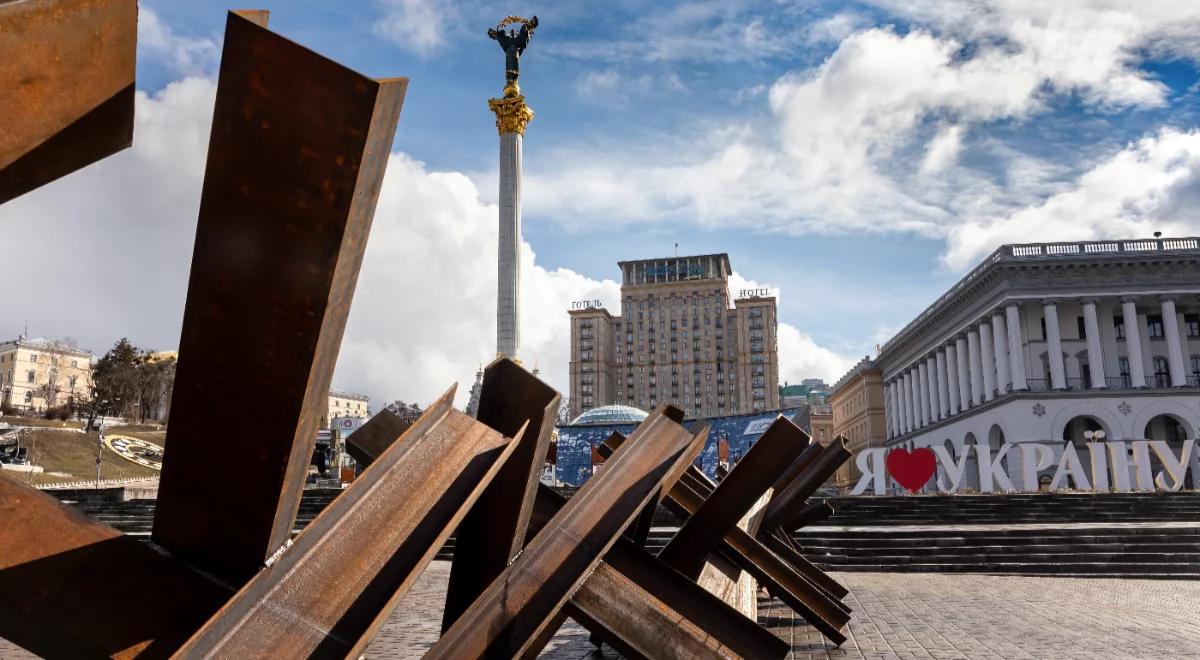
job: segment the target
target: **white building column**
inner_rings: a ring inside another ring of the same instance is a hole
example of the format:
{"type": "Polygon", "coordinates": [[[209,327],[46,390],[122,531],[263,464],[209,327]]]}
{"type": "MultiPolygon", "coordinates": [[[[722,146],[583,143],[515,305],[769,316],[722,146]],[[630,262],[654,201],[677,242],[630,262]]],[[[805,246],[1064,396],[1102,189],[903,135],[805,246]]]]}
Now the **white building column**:
{"type": "Polygon", "coordinates": [[[983,384],[983,400],[990,401],[995,397],[996,383],[996,367],[991,325],[986,320],[979,324],[980,349],[983,384]]]}
{"type": "Polygon", "coordinates": [[[939,420],[948,418],[950,415],[950,407],[948,390],[947,369],[945,358],[945,352],[944,348],[939,348],[936,352],[934,357],[937,377],[938,403],[939,401],[938,414],[939,420]]]}
{"type": "Polygon", "coordinates": [[[903,406],[904,432],[909,434],[913,429],[913,410],[911,392],[912,392],[911,383],[911,374],[905,371],[901,379],[901,387],[903,406]]]}
{"type": "Polygon", "coordinates": [[[912,413],[912,418],[909,420],[914,432],[924,425],[920,420],[920,375],[917,371],[917,367],[908,367],[908,404],[908,412],[912,413]]]}
{"type": "Polygon", "coordinates": [[[956,353],[956,348],[953,342],[951,342],[943,347],[946,355],[947,388],[949,396],[949,414],[952,416],[959,412],[961,405],[959,397],[958,372],[956,353]]]}
{"type": "Polygon", "coordinates": [[[1045,318],[1046,336],[1048,357],[1051,374],[1051,389],[1061,390],[1066,388],[1065,372],[1056,300],[1043,300],[1043,307],[1045,318]]]}
{"type": "Polygon", "coordinates": [[[899,418],[898,407],[898,390],[894,378],[888,385],[889,404],[888,413],[889,439],[899,435],[899,430],[898,422],[899,418]]]}
{"type": "Polygon", "coordinates": [[[939,410],[939,394],[937,384],[937,379],[936,362],[933,356],[929,355],[923,361],[927,376],[928,393],[929,407],[928,405],[929,423],[932,424],[940,419],[939,410]]]}
{"type": "Polygon", "coordinates": [[[979,335],[976,329],[972,328],[967,331],[969,381],[970,385],[970,398],[972,405],[977,406],[983,402],[983,379],[979,335]]]}
{"type": "Polygon", "coordinates": [[[1130,369],[1131,386],[1135,388],[1142,388],[1146,387],[1145,369],[1142,354],[1140,332],[1135,299],[1131,298],[1122,298],[1120,301],[1122,305],[1123,322],[1125,333],[1125,342],[1130,369]]]}
{"type": "Polygon", "coordinates": [[[965,335],[959,335],[955,340],[960,408],[960,411],[966,411],[971,405],[971,394],[969,368],[968,342],[965,335]]]}
{"type": "Polygon", "coordinates": [[[1025,355],[1021,327],[1020,310],[1018,304],[1014,302],[1008,304],[1005,309],[1009,351],[1009,358],[1013,391],[1028,390],[1025,368],[1025,355]]]}
{"type": "Polygon", "coordinates": [[[1091,389],[1105,389],[1107,385],[1105,377],[1103,362],[1103,356],[1097,310],[1097,301],[1093,299],[1083,299],[1082,304],[1085,336],[1088,359],[1088,367],[1091,383],[1091,389]]]}
{"type": "Polygon", "coordinates": [[[1179,329],[1179,320],[1176,313],[1175,296],[1161,296],[1161,310],[1167,345],[1171,384],[1174,387],[1186,386],[1187,382],[1187,374],[1185,370],[1183,352],[1183,346],[1179,329]]]}
{"type": "Polygon", "coordinates": [[[996,366],[996,389],[1001,396],[1009,391],[1011,383],[1011,374],[1007,351],[1007,332],[1003,312],[997,310],[991,314],[991,329],[993,340],[993,349],[996,366]]]}
{"type": "Polygon", "coordinates": [[[918,397],[919,406],[918,417],[923,428],[930,423],[929,414],[930,410],[929,397],[929,384],[927,367],[924,360],[919,360],[917,366],[919,392],[918,397]]]}

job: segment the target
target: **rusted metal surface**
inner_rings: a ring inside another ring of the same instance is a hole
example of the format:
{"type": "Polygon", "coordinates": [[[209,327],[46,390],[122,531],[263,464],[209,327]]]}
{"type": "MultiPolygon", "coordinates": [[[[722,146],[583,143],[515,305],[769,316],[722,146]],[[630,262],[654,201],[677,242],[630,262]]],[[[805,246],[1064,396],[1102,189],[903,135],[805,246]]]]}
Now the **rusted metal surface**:
{"type": "Polygon", "coordinates": [[[544,463],[561,397],[556,391],[509,359],[499,359],[485,369],[477,416],[479,421],[507,436],[528,423],[528,429],[513,451],[512,455],[487,487],[464,519],[456,535],[455,552],[449,579],[441,629],[447,631],[454,622],[522,549],[536,490],[544,463]]]}
{"type": "MultiPolygon", "coordinates": [[[[610,549],[565,607],[564,612],[578,621],[601,640],[619,650],[625,657],[705,657],[782,658],[790,649],[789,645],[726,603],[656,558],[627,538],[620,538],[610,549]]],[[[566,498],[542,485],[538,490],[530,531],[535,533],[565,504],[566,498]]]]}
{"type": "Polygon", "coordinates": [[[403,419],[385,408],[373,416],[365,423],[351,434],[351,439],[345,443],[346,452],[361,466],[367,466],[371,463],[389,447],[408,429],[411,423],[403,419]]]}
{"type": "Polygon", "coordinates": [[[773,486],[774,491],[777,493],[783,490],[797,477],[802,473],[821,452],[824,446],[818,443],[812,443],[810,437],[810,443],[805,449],[780,477],[773,486]]]}
{"type": "MultiPolygon", "coordinates": [[[[488,483],[494,478],[517,443],[452,408],[454,388],[450,389],[313,521],[272,563],[259,573],[179,651],[179,657],[356,658],[488,483]]],[[[518,440],[525,430],[523,426],[514,432],[518,440]]]]}
{"type": "Polygon", "coordinates": [[[835,513],[834,507],[824,500],[820,502],[810,503],[799,509],[789,519],[790,531],[796,530],[813,523],[819,522],[831,516],[835,513]]]}
{"type": "Polygon", "coordinates": [[[528,544],[510,566],[484,591],[432,648],[426,658],[512,657],[538,651],[530,647],[556,619],[556,614],[626,527],[680,463],[690,463],[703,447],[706,431],[693,436],[682,427],[663,416],[661,407],[641,424],[622,449],[606,462],[604,471],[590,479],[528,544]]]}
{"type": "Polygon", "coordinates": [[[781,527],[789,531],[796,529],[794,522],[803,509],[804,502],[823,484],[829,479],[844,462],[850,458],[851,452],[845,447],[845,439],[840,436],[827,445],[805,470],[773,498],[767,509],[763,521],[763,528],[770,530],[781,527]]]}
{"type": "Polygon", "coordinates": [[[835,600],[842,609],[849,613],[850,608],[838,600],[845,597],[850,592],[846,588],[803,556],[782,530],[776,530],[772,533],[760,533],[757,538],[770,550],[811,583],[818,587],[835,600]]]}
{"type": "Polygon", "coordinates": [[[684,522],[676,534],[660,553],[658,557],[692,579],[698,578],[708,556],[712,552],[728,530],[736,526],[739,520],[771,486],[808,445],[808,435],[791,422],[780,415],[728,475],[684,522]]]}
{"type": "Polygon", "coordinates": [[[367,78],[261,27],[262,13],[246,17],[231,13],[228,18],[186,305],[153,538],[158,545],[235,585],[248,580],[290,535],[351,301],[407,80],[367,78]],[[257,411],[241,420],[238,465],[218,489],[212,482],[212,415],[232,401],[245,402],[257,411]]]}
{"type": "Polygon", "coordinates": [[[137,11],[136,0],[25,0],[0,4],[0,111],[0,204],[132,145],[137,11]]]}
{"type": "MultiPolygon", "coordinates": [[[[735,564],[748,572],[774,595],[780,599],[834,643],[840,645],[846,638],[840,631],[850,619],[848,611],[825,591],[808,580],[744,530],[732,526],[717,547],[717,551],[735,564]]],[[[703,503],[703,497],[694,491],[682,479],[671,492],[666,504],[682,516],[693,515],[703,503]]]]}
{"type": "Polygon", "coordinates": [[[157,658],[167,657],[228,598],[232,591],[171,559],[153,551],[149,546],[89,518],[47,494],[11,480],[0,477],[0,636],[44,658],[140,657],[157,658]]]}

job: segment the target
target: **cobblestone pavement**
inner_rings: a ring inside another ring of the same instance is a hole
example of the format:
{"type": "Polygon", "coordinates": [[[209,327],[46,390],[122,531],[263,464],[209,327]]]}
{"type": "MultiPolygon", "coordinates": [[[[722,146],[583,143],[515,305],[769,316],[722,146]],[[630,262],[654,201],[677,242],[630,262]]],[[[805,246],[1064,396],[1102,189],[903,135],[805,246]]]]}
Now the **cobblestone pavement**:
{"type": "MultiPolygon", "coordinates": [[[[793,645],[792,659],[854,658],[1038,658],[1200,658],[1200,581],[1119,580],[928,574],[839,573],[834,575],[852,591],[846,602],[855,610],[848,629],[848,640],[839,650],[831,647],[778,601],[763,598],[760,602],[760,621],[793,645]]],[[[432,645],[438,633],[449,562],[433,562],[397,607],[367,651],[367,658],[417,658],[432,645]]],[[[581,627],[569,621],[545,650],[544,657],[564,659],[599,658],[581,627]]],[[[0,660],[31,657],[0,639],[0,660]]],[[[607,647],[604,658],[615,657],[607,647]]]]}

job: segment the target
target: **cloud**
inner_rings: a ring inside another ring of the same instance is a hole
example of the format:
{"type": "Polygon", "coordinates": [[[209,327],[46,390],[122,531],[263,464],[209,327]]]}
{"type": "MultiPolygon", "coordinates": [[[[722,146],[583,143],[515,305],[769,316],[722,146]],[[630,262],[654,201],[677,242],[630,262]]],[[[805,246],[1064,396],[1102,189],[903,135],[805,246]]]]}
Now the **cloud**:
{"type": "Polygon", "coordinates": [[[958,126],[950,126],[940,130],[936,136],[927,144],[925,157],[922,162],[920,170],[923,175],[935,174],[943,171],[954,165],[957,161],[962,148],[962,128],[958,126]]]}
{"type": "Polygon", "coordinates": [[[602,105],[612,103],[627,104],[632,96],[659,95],[685,91],[686,87],[677,75],[673,73],[658,75],[645,74],[637,76],[629,76],[613,68],[586,72],[577,77],[571,86],[578,97],[585,101],[602,105]]]}
{"type": "MultiPolygon", "coordinates": [[[[6,240],[23,248],[6,252],[6,267],[23,274],[20,295],[3,296],[8,327],[0,331],[14,337],[27,319],[34,335],[76,336],[85,347],[102,354],[121,335],[146,348],[173,349],[178,344],[215,91],[212,79],[190,78],[170,84],[155,95],[137,92],[134,147],[1,206],[0,223],[7,229],[6,240]]],[[[465,403],[476,367],[495,356],[496,242],[497,206],[481,202],[476,186],[462,173],[433,171],[405,154],[393,153],[389,160],[334,379],[335,388],[371,394],[375,408],[395,398],[426,404],[458,380],[459,404],[465,403]]],[[[522,248],[522,356],[528,366],[540,366],[544,379],[565,392],[569,357],[567,311],[571,300],[598,299],[619,307],[619,283],[592,279],[566,268],[545,269],[527,243],[522,248]]]]}
{"type": "Polygon", "coordinates": [[[165,67],[173,77],[206,75],[215,72],[220,56],[220,44],[216,38],[183,36],[176,34],[170,26],[160,20],[156,12],[143,5],[139,7],[137,29],[138,61],[150,61],[165,67]]]}
{"type": "MultiPolygon", "coordinates": [[[[905,232],[945,240],[963,221],[985,221],[1040,202],[1066,184],[1076,165],[1065,152],[1052,162],[985,137],[990,126],[1019,124],[1077,102],[1094,115],[1165,106],[1169,89],[1142,65],[1150,51],[1200,58],[1192,33],[1200,29],[1200,12],[1185,3],[1137,3],[1112,0],[1104,3],[934,2],[896,0],[876,3],[908,21],[906,32],[894,27],[859,28],[851,16],[825,26],[845,26],[848,34],[820,66],[783,74],[769,87],[769,116],[700,127],[682,126],[678,134],[655,144],[614,144],[607,153],[589,149],[585,161],[567,150],[529,166],[530,212],[571,225],[602,216],[608,224],[659,222],[796,234],[905,232]]],[[[740,11],[703,4],[652,16],[661,31],[643,57],[667,56],[666,44],[685,44],[699,26],[741,21],[740,11]]]]}
{"type": "Polygon", "coordinates": [[[1053,195],[1040,204],[1028,207],[1001,218],[965,222],[951,231],[943,261],[949,268],[964,270],[1001,243],[1071,241],[1150,236],[1156,230],[1170,236],[1194,236],[1200,233],[1200,132],[1166,129],[1129,146],[1082,174],[1071,188],[1053,195]]]}
{"type": "Polygon", "coordinates": [[[447,24],[459,15],[453,4],[445,0],[378,0],[383,8],[383,14],[374,24],[373,28],[376,34],[388,39],[401,48],[422,57],[427,57],[443,49],[447,42],[447,24]]]}

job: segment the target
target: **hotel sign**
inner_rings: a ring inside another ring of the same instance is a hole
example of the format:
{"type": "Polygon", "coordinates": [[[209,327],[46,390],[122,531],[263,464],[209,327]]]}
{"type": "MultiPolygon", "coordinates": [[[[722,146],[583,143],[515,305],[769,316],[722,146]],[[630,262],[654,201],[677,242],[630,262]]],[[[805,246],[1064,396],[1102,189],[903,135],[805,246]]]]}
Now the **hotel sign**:
{"type": "Polygon", "coordinates": [[[744,289],[739,291],[739,298],[768,297],[771,295],[770,289],[766,288],[758,288],[754,289],[744,289]]]}
{"type": "Polygon", "coordinates": [[[888,476],[911,492],[919,492],[934,476],[940,463],[942,473],[934,480],[938,492],[953,493],[960,489],[970,468],[977,469],[979,492],[1038,491],[1040,471],[1055,467],[1050,490],[1066,487],[1070,482],[1076,489],[1103,492],[1154,491],[1178,491],[1183,487],[1196,450],[1195,439],[1183,441],[1178,457],[1165,440],[1144,440],[1089,443],[1082,457],[1073,443],[1066,443],[1058,462],[1054,464],[1054,449],[1038,442],[1006,444],[993,456],[988,445],[969,445],[957,461],[944,446],[918,448],[914,450],[877,448],[863,450],[857,454],[856,465],[863,476],[850,494],[859,495],[870,489],[876,495],[885,495],[888,476]],[[1020,480],[1014,480],[1006,460],[1014,446],[1020,454],[1020,480]],[[1153,473],[1152,451],[1162,468],[1157,474],[1153,473]]]}
{"type": "Polygon", "coordinates": [[[571,309],[580,309],[603,308],[603,303],[597,299],[595,300],[584,300],[571,302],[571,309]]]}

